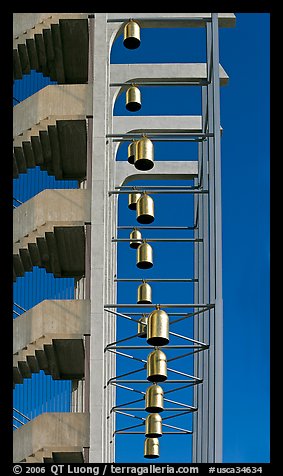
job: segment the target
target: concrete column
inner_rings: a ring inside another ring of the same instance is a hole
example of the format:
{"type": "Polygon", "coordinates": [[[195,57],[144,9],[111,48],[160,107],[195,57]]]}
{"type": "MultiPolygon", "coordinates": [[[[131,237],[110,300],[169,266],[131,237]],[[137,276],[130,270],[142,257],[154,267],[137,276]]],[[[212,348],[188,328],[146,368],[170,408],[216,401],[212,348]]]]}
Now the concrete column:
{"type": "Polygon", "coordinates": [[[111,237],[109,233],[108,198],[107,193],[109,185],[109,168],[108,153],[106,141],[107,121],[109,55],[107,37],[107,13],[96,13],[94,23],[93,60],[94,67],[93,72],[94,77],[93,90],[93,121],[92,166],[91,249],[90,263],[91,271],[91,327],[90,350],[90,442],[89,463],[96,463],[107,462],[107,456],[109,440],[106,430],[107,420],[106,385],[109,373],[107,359],[104,349],[107,343],[109,330],[106,326],[108,321],[104,318],[104,305],[108,296],[108,289],[114,279],[109,279],[109,243],[111,246],[111,237]]]}

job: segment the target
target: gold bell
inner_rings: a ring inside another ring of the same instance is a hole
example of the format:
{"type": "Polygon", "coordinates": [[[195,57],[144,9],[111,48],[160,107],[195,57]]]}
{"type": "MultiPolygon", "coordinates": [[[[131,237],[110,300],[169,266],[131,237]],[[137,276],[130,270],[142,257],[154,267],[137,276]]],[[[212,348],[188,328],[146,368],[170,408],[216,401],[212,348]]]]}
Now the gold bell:
{"type": "Polygon", "coordinates": [[[146,137],[142,137],[137,143],[136,153],[135,160],[134,164],[137,169],[140,170],[144,171],[152,169],[154,165],[154,150],[152,141],[146,137]]]}
{"type": "Polygon", "coordinates": [[[133,85],[127,89],[126,94],[126,109],[132,112],[133,112],[137,111],[141,109],[141,93],[137,86],[133,85]]]}
{"type": "Polygon", "coordinates": [[[136,218],[139,223],[144,224],[149,224],[153,222],[154,220],[154,202],[152,198],[145,192],[140,196],[140,197],[137,202],[136,207],[136,218]]]}
{"type": "Polygon", "coordinates": [[[129,193],[128,198],[128,208],[132,210],[136,210],[137,202],[141,196],[141,194],[140,193],[132,192],[133,193],[129,193]]]}
{"type": "Polygon", "coordinates": [[[148,437],[158,438],[162,436],[162,420],[161,416],[157,413],[151,413],[153,414],[149,414],[146,418],[145,425],[145,436],[148,437]]]}
{"type": "Polygon", "coordinates": [[[136,153],[136,146],[138,141],[137,140],[133,140],[128,146],[128,161],[130,164],[134,164],[135,157],[136,153]]]}
{"type": "Polygon", "coordinates": [[[147,319],[148,319],[146,315],[144,313],[143,315],[138,321],[138,337],[143,338],[145,338],[147,335],[147,319]]]}
{"type": "Polygon", "coordinates": [[[145,411],[149,412],[150,413],[158,413],[163,411],[164,407],[164,400],[163,402],[164,393],[162,387],[157,384],[154,383],[154,384],[150,386],[146,389],[145,398],[145,411]]]}
{"type": "Polygon", "coordinates": [[[138,286],[137,295],[137,304],[151,304],[152,302],[152,290],[150,285],[144,281],[143,282],[142,284],[138,286]]]}
{"type": "Polygon", "coordinates": [[[169,343],[169,318],[167,313],[159,308],[150,313],[148,317],[147,334],[147,340],[148,344],[156,346],[163,346],[169,343]]]}
{"type": "Polygon", "coordinates": [[[145,439],[144,448],[144,457],[147,458],[151,459],[158,458],[159,456],[159,442],[158,438],[147,438],[145,439]]]}
{"type": "Polygon", "coordinates": [[[141,269],[148,269],[152,267],[153,265],[153,252],[152,247],[148,244],[144,240],[142,244],[138,246],[137,251],[137,267],[141,269]]]}
{"type": "Polygon", "coordinates": [[[139,248],[138,247],[142,242],[142,236],[140,231],[135,228],[134,228],[130,234],[130,240],[141,240],[139,241],[130,241],[130,247],[135,249],[139,248]]]}
{"type": "Polygon", "coordinates": [[[147,362],[147,379],[152,382],[158,382],[165,381],[167,378],[167,361],[165,353],[159,349],[156,349],[148,355],[147,362]]]}
{"type": "Polygon", "coordinates": [[[140,28],[138,24],[134,21],[131,19],[124,27],[124,38],[123,43],[126,48],[131,49],[135,49],[139,47],[140,43],[140,28]]]}

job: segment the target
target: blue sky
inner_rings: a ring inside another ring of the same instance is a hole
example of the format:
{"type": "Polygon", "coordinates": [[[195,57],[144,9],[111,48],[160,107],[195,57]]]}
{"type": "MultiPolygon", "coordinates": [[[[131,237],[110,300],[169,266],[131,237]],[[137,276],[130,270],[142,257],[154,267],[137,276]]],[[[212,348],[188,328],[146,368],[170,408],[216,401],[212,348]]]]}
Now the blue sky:
{"type": "MultiPolygon", "coordinates": [[[[223,276],[224,322],[224,421],[223,462],[269,462],[269,191],[269,14],[236,14],[236,28],[220,30],[220,61],[230,78],[228,85],[221,89],[222,161],[223,276]]],[[[112,48],[111,62],[205,62],[205,33],[203,29],[146,29],[142,31],[140,48],[132,51],[124,49],[121,36],[112,48]]],[[[135,267],[135,251],[129,249],[127,244],[121,243],[118,247],[118,277],[193,277],[192,244],[154,244],[154,268],[142,273],[135,267]]],[[[137,115],[196,115],[201,113],[200,89],[195,87],[156,88],[143,87],[142,92],[142,108],[137,115]]],[[[154,225],[192,225],[193,205],[190,196],[154,196],[156,215],[154,225]]],[[[34,170],[14,182],[16,198],[24,200],[46,187],[73,187],[73,183],[62,183],[34,170]]],[[[161,456],[158,462],[189,462],[191,455],[191,436],[172,436],[164,435],[161,440],[161,456]]],[[[153,301],[180,302],[193,302],[192,284],[152,284],[153,301]]],[[[143,435],[121,436],[116,438],[117,451],[116,462],[143,462],[143,435]]],[[[196,144],[168,143],[155,143],[155,160],[197,160],[196,144]]],[[[37,281],[36,273],[42,275],[42,270],[36,270],[19,279],[15,287],[15,301],[26,308],[31,307],[43,298],[42,291],[37,297],[32,290],[37,281]]],[[[47,298],[70,297],[70,279],[60,283],[48,275],[47,298]]],[[[118,302],[136,302],[137,283],[125,284],[121,283],[118,290],[118,302]]],[[[135,214],[127,209],[126,196],[119,199],[119,225],[134,224],[135,214]]],[[[135,325],[120,319],[117,334],[121,337],[135,333],[135,325]]],[[[191,237],[190,232],[167,233],[149,230],[147,236],[191,237]]],[[[193,362],[189,358],[175,362],[175,368],[191,373],[193,362]]],[[[113,114],[130,115],[124,107],[124,96],[120,95],[113,114]]],[[[171,424],[191,429],[191,420],[189,416],[172,420],[171,424]]],[[[192,322],[184,321],[186,325],[176,326],[175,332],[183,332],[192,337],[192,322]]],[[[140,365],[129,365],[127,359],[119,358],[117,369],[136,368],[140,365]]],[[[130,418],[119,417],[119,427],[135,424],[130,418]]],[[[119,150],[117,160],[125,160],[127,145],[123,144],[119,150]]],[[[24,84],[15,81],[15,95],[18,99],[24,84]]],[[[124,391],[119,391],[118,399],[125,401],[133,399],[124,391]]],[[[190,391],[182,395],[182,401],[192,404],[190,391]]],[[[18,397],[24,409],[23,390],[16,390],[22,395],[18,397]]],[[[47,83],[39,79],[39,88],[47,83]]],[[[127,237],[126,231],[118,236],[127,237]]],[[[142,354],[134,354],[144,359],[142,354]]],[[[43,376],[33,376],[39,380],[43,376]]]]}

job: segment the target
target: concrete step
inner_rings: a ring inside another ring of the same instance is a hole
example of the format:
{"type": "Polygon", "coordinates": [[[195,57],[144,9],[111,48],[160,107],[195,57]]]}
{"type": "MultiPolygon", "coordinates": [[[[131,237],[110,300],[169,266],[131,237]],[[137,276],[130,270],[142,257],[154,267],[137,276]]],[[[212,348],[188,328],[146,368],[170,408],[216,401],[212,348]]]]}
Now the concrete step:
{"type": "Polygon", "coordinates": [[[27,173],[28,168],[32,168],[39,164],[40,170],[47,170],[49,175],[53,175],[59,180],[82,180],[86,177],[87,155],[87,128],[85,119],[77,120],[56,120],[54,125],[50,124],[44,129],[38,130],[38,135],[32,135],[29,140],[20,141],[20,140],[15,141],[18,145],[14,146],[13,165],[13,178],[17,178],[20,173],[27,173]]]}
{"type": "Polygon", "coordinates": [[[89,446],[89,413],[59,413],[45,413],[38,416],[13,432],[13,463],[40,462],[46,462],[45,459],[57,463],[84,462],[83,455],[83,449],[89,446]]]}
{"type": "Polygon", "coordinates": [[[53,273],[55,277],[83,277],[85,270],[85,223],[90,221],[90,191],[85,189],[59,189],[55,190],[46,190],[38,194],[18,207],[14,209],[14,231],[13,265],[14,279],[24,276],[25,272],[32,271],[34,265],[44,269],[49,273],[53,273]]]}
{"type": "Polygon", "coordinates": [[[49,18],[45,18],[44,20],[23,32],[15,37],[13,45],[13,59],[14,79],[22,79],[23,74],[28,74],[33,69],[52,79],[60,84],[76,84],[87,83],[88,77],[88,22],[86,14],[75,14],[76,18],[67,14],[52,14],[49,18]]]}
{"type": "Polygon", "coordinates": [[[23,383],[23,378],[31,378],[32,373],[37,373],[42,370],[56,380],[61,379],[81,379],[84,375],[84,336],[90,334],[90,300],[45,300],[13,320],[13,384],[23,383]]]}

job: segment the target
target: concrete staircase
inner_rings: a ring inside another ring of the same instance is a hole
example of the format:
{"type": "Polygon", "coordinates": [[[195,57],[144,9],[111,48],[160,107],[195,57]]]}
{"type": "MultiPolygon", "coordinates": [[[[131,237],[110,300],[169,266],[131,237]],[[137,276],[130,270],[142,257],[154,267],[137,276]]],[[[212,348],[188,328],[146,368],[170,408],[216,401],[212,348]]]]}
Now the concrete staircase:
{"type": "Polygon", "coordinates": [[[61,189],[56,190],[45,190],[36,195],[14,210],[13,245],[13,279],[24,276],[25,272],[32,271],[33,266],[38,266],[57,277],[83,277],[85,268],[85,223],[90,221],[90,191],[85,189],[61,189]]]}
{"type": "Polygon", "coordinates": [[[44,300],[17,318],[13,320],[13,385],[20,383],[26,378],[31,378],[32,374],[43,370],[46,375],[51,375],[53,379],[81,379],[84,375],[84,336],[90,334],[90,300],[44,300]]]}
{"type": "Polygon", "coordinates": [[[13,463],[84,463],[84,448],[89,448],[89,414],[85,413],[63,413],[60,412],[56,413],[43,413],[13,432],[13,463]]]}
{"type": "Polygon", "coordinates": [[[43,128],[34,132],[23,140],[16,141],[13,150],[13,178],[18,178],[20,173],[26,173],[28,168],[33,168],[38,165],[42,171],[47,171],[48,175],[54,175],[57,180],[83,180],[86,175],[87,151],[87,131],[86,120],[55,120],[53,124],[49,122],[46,126],[45,131],[43,128]]]}
{"type": "Polygon", "coordinates": [[[31,70],[35,70],[50,78],[60,84],[71,84],[86,83],[88,76],[88,15],[84,13],[60,14],[49,13],[44,14],[14,14],[13,68],[13,75],[14,79],[22,79],[24,74],[29,74],[31,70]],[[27,15],[27,18],[20,22],[17,15],[27,15]]]}

